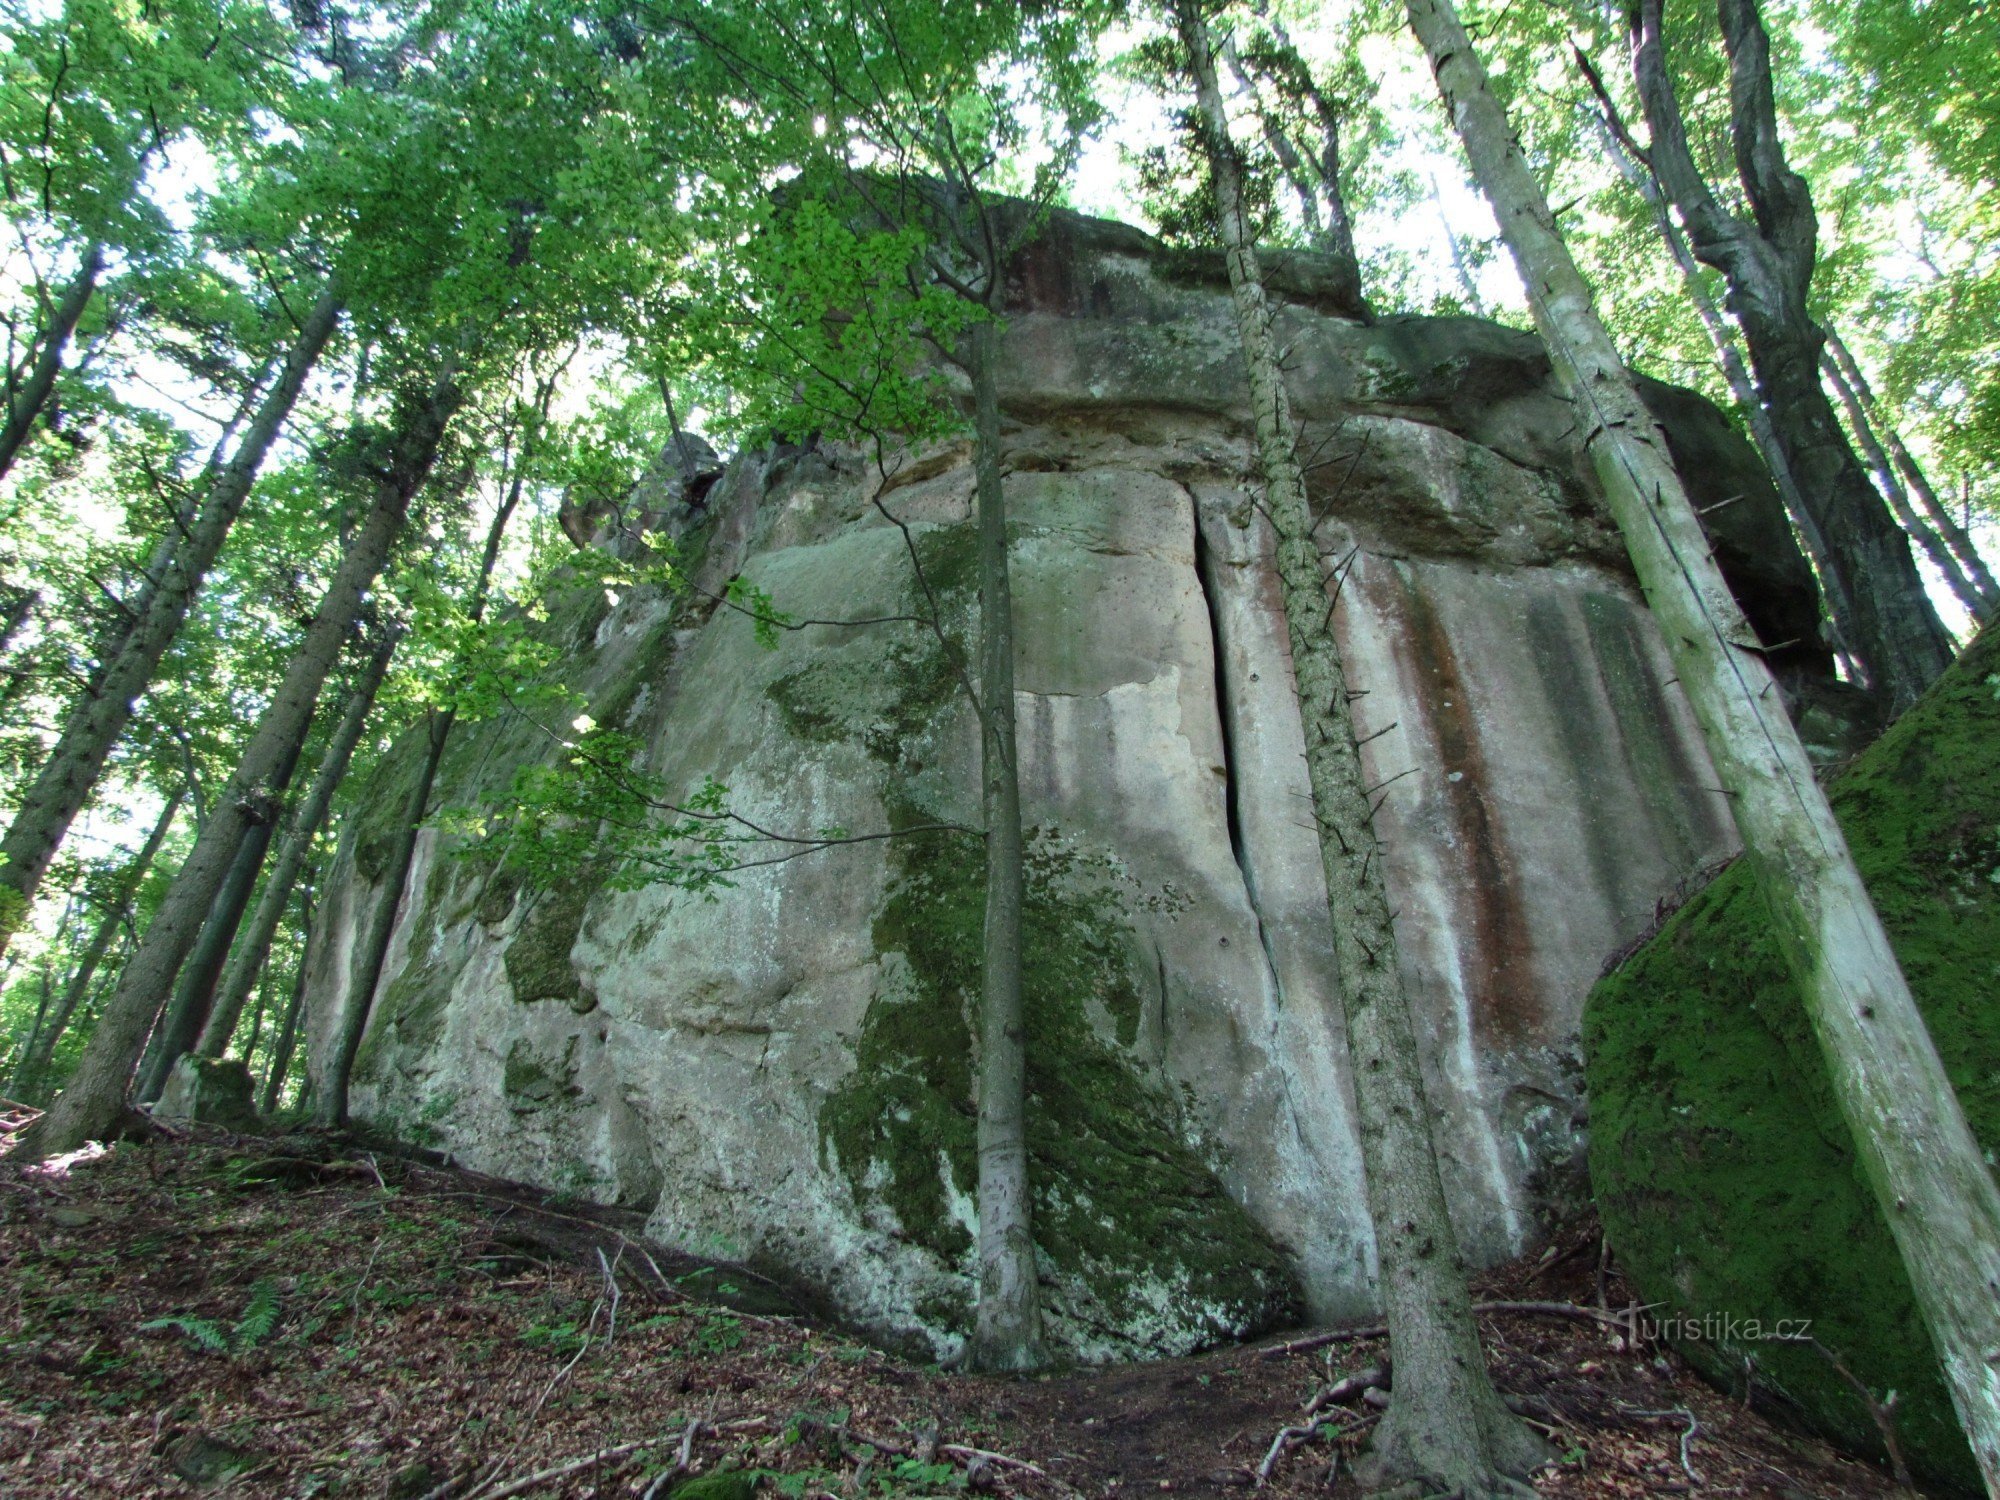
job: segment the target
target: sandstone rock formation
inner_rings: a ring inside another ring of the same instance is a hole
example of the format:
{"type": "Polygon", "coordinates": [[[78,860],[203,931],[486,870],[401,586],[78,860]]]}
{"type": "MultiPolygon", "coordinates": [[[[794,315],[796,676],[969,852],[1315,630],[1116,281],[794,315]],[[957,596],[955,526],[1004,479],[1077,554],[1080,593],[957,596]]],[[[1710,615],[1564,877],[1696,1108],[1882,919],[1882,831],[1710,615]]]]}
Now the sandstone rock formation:
{"type": "MultiPolygon", "coordinates": [[[[1181,1351],[1300,1315],[1352,1314],[1370,1305],[1370,1251],[1321,882],[1267,529],[1256,508],[1236,343],[1220,269],[1117,226],[1062,215],[1013,269],[1003,375],[1024,793],[1037,834],[1029,941],[1034,1157],[1054,1345],[1083,1360],[1181,1351]]],[[[1376,781],[1405,961],[1420,1002],[1449,1185],[1467,1252],[1484,1262],[1522,1250],[1574,1191],[1580,1097],[1574,1042],[1583,998],[1606,956],[1643,929],[1678,881],[1732,848],[1733,830],[1684,703],[1572,441],[1573,419],[1532,336],[1471,319],[1356,319],[1302,257],[1281,276],[1281,318],[1341,632],[1376,781]]],[[[747,870],[713,900],[592,876],[532,891],[427,831],[357,1077],[356,1112],[482,1168],[645,1207],[665,1240],[788,1272],[870,1330],[950,1356],[967,1322],[972,1177],[967,1006],[975,981],[979,857],[963,834],[913,833],[747,870]]],[[[969,454],[950,445],[886,458],[827,446],[665,462],[625,516],[572,516],[573,530],[613,543],[647,525],[677,535],[696,592],[583,590],[553,602],[545,631],[594,719],[643,738],[646,769],[689,792],[713,775],[736,810],[781,833],[976,822],[976,734],[936,635],[919,623],[813,624],[763,648],[747,618],[707,599],[740,572],[799,621],[910,615],[922,606],[908,535],[952,636],[972,617],[969,454]]],[[[1790,684],[1803,694],[1831,683],[1807,573],[1751,450],[1697,397],[1650,386],[1728,571],[1790,684]]],[[[345,969],[386,838],[367,818],[344,848],[312,960],[311,1024],[321,1040],[348,1004],[345,969]]],[[[465,807],[553,749],[542,728],[515,716],[467,730],[446,761],[443,795],[465,807]]],[[[387,817],[415,763],[413,745],[389,760],[367,802],[387,817]]]]}

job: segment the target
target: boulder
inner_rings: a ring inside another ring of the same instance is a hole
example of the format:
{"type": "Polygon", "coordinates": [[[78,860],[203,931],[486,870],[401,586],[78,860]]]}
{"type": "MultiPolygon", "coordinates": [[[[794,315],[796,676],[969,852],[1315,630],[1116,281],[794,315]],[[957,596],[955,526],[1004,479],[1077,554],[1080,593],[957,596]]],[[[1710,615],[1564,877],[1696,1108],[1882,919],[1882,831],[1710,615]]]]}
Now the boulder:
{"type": "MultiPolygon", "coordinates": [[[[689,591],[583,589],[550,598],[537,629],[590,718],[642,742],[640,766],[678,796],[717,780],[735,811],[780,834],[839,828],[868,840],[790,859],[782,843],[706,898],[592,870],[534,889],[455,837],[426,830],[379,993],[351,997],[346,972],[420,748],[410,740],[384,758],[329,880],[308,966],[313,1068],[349,1004],[372,1005],[352,1102],[358,1116],[483,1169],[645,1209],[665,1241],[807,1284],[861,1328],[947,1359],[963,1345],[972,1297],[971,1029],[980,903],[976,727],[936,633],[907,619],[936,598],[952,649],[976,656],[970,449],[959,440],[880,455],[820,442],[738,455],[692,499],[676,461],[633,504],[676,540],[689,591]],[[739,575],[804,626],[761,644],[749,619],[712,601],[739,575]]],[[[1061,213],[1009,273],[1002,384],[1024,804],[1034,831],[1028,930],[1033,1175],[1051,1343],[1080,1361],[1177,1353],[1297,1318],[1363,1315],[1374,1306],[1372,1254],[1300,728],[1226,282],[1134,230],[1061,213]]],[[[1353,682],[1456,1222],[1476,1263],[1516,1255],[1580,1199],[1578,1021],[1589,983],[1689,873],[1734,848],[1732,822],[1534,337],[1471,319],[1361,319],[1302,264],[1290,267],[1278,306],[1327,560],[1328,598],[1353,682]]],[[[1657,387],[1699,503],[1713,504],[1717,553],[1794,681],[1831,682],[1830,658],[1813,639],[1813,586],[1754,453],[1705,402],[1657,387]]],[[[510,714],[456,734],[438,783],[445,805],[473,809],[556,752],[538,723],[510,714]]]]}
{"type": "MultiPolygon", "coordinates": [[[[1879,1396],[1895,1390],[1898,1440],[1918,1478],[1972,1495],[1980,1485],[1888,1228],[1857,1166],[1854,1144],[1830,1091],[1827,1070],[1746,865],[1736,864],[1693,898],[1591,994],[1584,1025],[1592,1174],[1609,1242],[1640,1293],[1691,1360],[1711,1378],[1740,1389],[1749,1359],[1760,1398],[1854,1451],[1883,1456],[1868,1408],[1828,1357],[1835,1356],[1879,1396]],[[1809,1334],[1821,1346],[1777,1341],[1778,1325],[1809,1334]]],[[[2000,732],[2000,633],[1988,629],[1939,683],[1837,780],[1831,798],[1970,1123],[1991,1163],[2000,1140],[2000,732]]]]}
{"type": "Polygon", "coordinates": [[[246,1063],[240,1059],[209,1059],[186,1053],[176,1062],[152,1110],[153,1118],[215,1125],[234,1130],[254,1130],[260,1121],[252,1101],[253,1085],[246,1063]]]}

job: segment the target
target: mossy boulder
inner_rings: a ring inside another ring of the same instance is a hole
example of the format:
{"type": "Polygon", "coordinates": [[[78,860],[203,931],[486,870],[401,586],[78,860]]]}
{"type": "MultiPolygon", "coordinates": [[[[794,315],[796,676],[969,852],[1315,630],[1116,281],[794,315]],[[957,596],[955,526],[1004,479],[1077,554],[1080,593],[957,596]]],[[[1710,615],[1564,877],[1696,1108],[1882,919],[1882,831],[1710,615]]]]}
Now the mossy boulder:
{"type": "MultiPolygon", "coordinates": [[[[1178,1098],[1135,1068],[1126,1050],[1137,1037],[1142,999],[1131,972],[1131,934],[1120,912],[1126,895],[1114,869],[1043,831],[1031,842],[1023,934],[1023,984],[1029,1034],[1027,1130],[1036,1237],[1044,1275],[1064,1311],[1084,1324],[1108,1324],[1162,1354],[1253,1334],[1297,1320],[1304,1307],[1283,1253],[1228,1194],[1190,1136],[1178,1098]]],[[[893,1217],[895,1232],[970,1272],[977,1179],[972,1024],[979,992],[985,884],[982,863],[957,851],[899,854],[902,871],[874,928],[879,949],[900,956],[900,982],[878,994],[866,1017],[853,1074],[819,1112],[823,1154],[837,1162],[858,1202],[893,1217]]],[[[969,1333],[972,1304],[941,1299],[917,1311],[944,1334],[969,1333]]]]}
{"type": "MultiPolygon", "coordinates": [[[[1917,1477],[1949,1489],[1977,1492],[1978,1479],[1888,1229],[1862,1177],[1797,988],[1785,968],[1748,866],[1738,862],[1688,903],[1590,997],[1584,1027],[1593,1178],[1609,1241],[1655,1317],[1704,1334],[1680,1340],[1684,1353],[1711,1378],[1740,1387],[1750,1358],[1756,1389],[1813,1429],[1854,1451],[1881,1456],[1881,1443],[1864,1405],[1826,1356],[1837,1355],[1878,1395],[1896,1391],[1898,1439],[1917,1477]],[[1823,1350],[1769,1337],[1780,1320],[1807,1320],[1823,1350]]],[[[2000,1142],[2000,692],[2000,632],[1988,630],[1926,698],[1895,724],[1832,788],[1833,803],[1972,1127],[1991,1164],[2000,1142]]]]}

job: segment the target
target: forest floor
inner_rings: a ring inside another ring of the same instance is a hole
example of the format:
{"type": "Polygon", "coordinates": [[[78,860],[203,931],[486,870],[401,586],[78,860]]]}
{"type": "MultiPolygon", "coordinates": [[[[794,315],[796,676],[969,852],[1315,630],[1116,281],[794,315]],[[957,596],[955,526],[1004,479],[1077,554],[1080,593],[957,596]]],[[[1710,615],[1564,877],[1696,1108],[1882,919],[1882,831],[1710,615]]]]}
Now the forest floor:
{"type": "MultiPolygon", "coordinates": [[[[1304,1405],[1332,1379],[1381,1362],[1384,1340],[1352,1337],[1289,1353],[1280,1339],[1173,1361],[1026,1379],[964,1377],[890,1356],[803,1312],[752,1275],[666,1255],[639,1239],[636,1216],[578,1206],[465,1172],[424,1165],[325,1136],[234,1137],[206,1131],[36,1169],[0,1163],[0,1490],[6,1497],[354,1496],[417,1500],[608,1496],[735,1500],[883,1500],[984,1491],[1029,1500],[1133,1500],[1141,1494],[1356,1494],[1346,1473],[1375,1408],[1359,1395],[1307,1417],[1304,1405]],[[1311,1435],[1295,1447],[1276,1443],[1286,1427],[1311,1435]]],[[[1595,1229],[1576,1225],[1541,1258],[1500,1268],[1479,1281],[1483,1300],[1575,1303],[1576,1317],[1502,1310],[1481,1317],[1496,1383],[1547,1432],[1559,1462],[1536,1478],[1539,1492],[1564,1500],[1648,1494],[1855,1497],[1896,1494],[1886,1475],[1769,1424],[1656,1350],[1628,1351],[1616,1331],[1580,1311],[1599,1302],[1595,1229]]],[[[1630,1300],[1613,1276],[1606,1306],[1630,1300]]]]}

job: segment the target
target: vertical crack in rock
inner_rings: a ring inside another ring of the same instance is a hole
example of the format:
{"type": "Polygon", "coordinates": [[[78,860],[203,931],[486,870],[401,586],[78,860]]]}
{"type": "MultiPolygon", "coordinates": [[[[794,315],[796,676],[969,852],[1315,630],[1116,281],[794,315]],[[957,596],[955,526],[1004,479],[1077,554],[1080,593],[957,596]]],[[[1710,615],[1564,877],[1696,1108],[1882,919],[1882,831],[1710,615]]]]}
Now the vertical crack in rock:
{"type": "Polygon", "coordinates": [[[1254,869],[1247,850],[1240,814],[1235,715],[1232,710],[1236,695],[1229,671],[1220,599],[1212,573],[1213,562],[1197,504],[1189,492],[1190,514],[1193,526],[1193,558],[1195,574],[1206,608],[1211,634],[1213,680],[1223,762],[1225,822],[1232,856],[1239,870],[1276,999],[1281,1009],[1286,998],[1278,962],[1260,905],[1254,869]]]}

